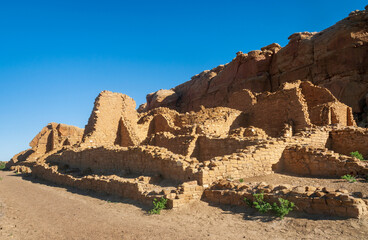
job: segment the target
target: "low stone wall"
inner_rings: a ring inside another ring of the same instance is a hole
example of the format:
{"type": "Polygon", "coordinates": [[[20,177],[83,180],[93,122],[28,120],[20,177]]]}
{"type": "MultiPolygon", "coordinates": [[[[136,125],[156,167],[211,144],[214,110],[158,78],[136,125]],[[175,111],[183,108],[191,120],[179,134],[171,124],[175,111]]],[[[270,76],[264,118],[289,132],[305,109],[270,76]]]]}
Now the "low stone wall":
{"type": "Polygon", "coordinates": [[[277,163],[281,157],[283,151],[285,147],[284,143],[275,145],[260,145],[256,147],[250,147],[240,152],[225,156],[215,158],[210,161],[205,161],[205,167],[200,172],[200,177],[201,179],[200,184],[210,184],[217,180],[225,178],[231,178],[236,179],[249,177],[266,175],[272,173],[272,168],[273,164],[277,163]]]}
{"type": "Polygon", "coordinates": [[[243,149],[249,146],[255,145],[262,141],[261,139],[260,141],[256,140],[243,138],[244,139],[238,138],[213,138],[206,136],[199,136],[197,141],[196,148],[192,157],[196,157],[200,161],[204,161],[209,160],[215,157],[227,155],[237,152],[237,150],[243,149]]]}
{"type": "Polygon", "coordinates": [[[190,154],[191,145],[194,144],[195,146],[195,142],[197,138],[196,136],[176,136],[168,132],[161,132],[163,133],[156,134],[151,137],[148,142],[149,145],[151,145],[165,148],[174,153],[186,156],[190,154]]]}
{"type": "Polygon", "coordinates": [[[232,154],[238,150],[243,149],[249,146],[255,145],[263,141],[261,140],[231,137],[233,138],[218,138],[200,135],[201,136],[196,135],[186,136],[184,135],[176,136],[168,132],[163,132],[158,134],[152,135],[150,139],[147,142],[147,144],[151,145],[165,148],[174,153],[179,154],[184,156],[188,156],[197,158],[201,162],[211,159],[218,156],[222,156],[232,154]]]}
{"type": "Polygon", "coordinates": [[[362,128],[347,128],[343,129],[331,130],[331,136],[330,149],[336,152],[346,155],[350,155],[351,152],[359,151],[367,160],[368,158],[368,129],[362,128]]]}
{"type": "Polygon", "coordinates": [[[95,173],[109,174],[112,173],[127,173],[158,174],[162,175],[165,178],[181,182],[194,180],[198,180],[198,175],[195,168],[195,163],[190,162],[192,159],[176,154],[174,154],[166,149],[152,146],[127,147],[118,147],[78,148],[67,148],[57,153],[50,155],[45,158],[46,162],[65,164],[72,168],[78,168],[82,170],[90,169],[95,173]]]}
{"type": "Polygon", "coordinates": [[[319,214],[332,215],[344,217],[360,218],[368,212],[367,206],[368,200],[366,196],[364,199],[354,197],[349,195],[348,191],[343,189],[335,190],[323,188],[318,188],[310,186],[298,186],[282,185],[274,186],[263,183],[237,183],[223,180],[214,184],[214,185],[204,191],[204,198],[206,201],[218,204],[239,205],[247,206],[243,198],[246,198],[253,201],[253,194],[263,192],[264,196],[264,200],[271,203],[278,202],[278,198],[283,198],[295,203],[295,210],[313,214],[319,214]]]}
{"type": "Polygon", "coordinates": [[[328,132],[319,131],[315,129],[310,129],[299,133],[295,137],[276,140],[263,141],[263,144],[259,144],[256,146],[251,146],[236,153],[224,156],[214,158],[209,161],[204,162],[205,166],[200,169],[200,184],[210,184],[215,181],[220,179],[229,177],[235,179],[271,174],[279,162],[286,147],[290,145],[297,144],[299,145],[306,144],[319,147],[324,147],[328,138],[328,132]]]}
{"type": "Polygon", "coordinates": [[[358,174],[363,175],[368,174],[368,163],[366,163],[351,157],[341,155],[325,148],[317,148],[297,146],[289,146],[284,151],[278,167],[278,171],[302,175],[328,176],[339,177],[348,174],[356,175],[358,174]]]}
{"type": "Polygon", "coordinates": [[[33,176],[58,184],[74,187],[86,190],[92,190],[96,192],[101,192],[118,196],[135,200],[147,205],[152,205],[153,199],[163,197],[168,199],[167,208],[174,208],[179,207],[190,202],[201,198],[203,191],[203,187],[197,185],[196,181],[186,182],[176,187],[171,187],[163,188],[156,185],[154,187],[150,182],[150,177],[142,177],[127,179],[115,175],[105,176],[99,176],[95,175],[93,176],[75,177],[71,175],[59,173],[57,166],[50,166],[45,164],[43,165],[37,165],[33,167],[32,172],[33,176]]]}

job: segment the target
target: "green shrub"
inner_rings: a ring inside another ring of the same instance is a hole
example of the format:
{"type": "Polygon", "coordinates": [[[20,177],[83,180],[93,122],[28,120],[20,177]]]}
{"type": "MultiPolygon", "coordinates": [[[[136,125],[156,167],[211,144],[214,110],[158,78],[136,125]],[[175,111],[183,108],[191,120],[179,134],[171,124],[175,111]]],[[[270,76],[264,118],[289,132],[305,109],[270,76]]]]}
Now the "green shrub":
{"type": "Polygon", "coordinates": [[[254,200],[255,201],[252,201],[246,198],[244,198],[244,200],[247,204],[249,207],[253,207],[257,209],[260,213],[265,213],[271,210],[279,217],[282,219],[291,211],[292,211],[295,206],[295,204],[294,203],[282,198],[279,198],[279,204],[274,203],[273,205],[265,201],[264,200],[264,195],[265,194],[262,193],[258,194],[253,194],[254,200]]]}
{"type": "Polygon", "coordinates": [[[253,205],[259,212],[264,213],[265,213],[272,209],[272,207],[270,203],[264,201],[264,194],[262,193],[258,194],[254,194],[255,202],[254,200],[253,205]]]}
{"type": "Polygon", "coordinates": [[[292,211],[295,206],[295,204],[294,203],[282,198],[278,198],[279,202],[279,204],[278,206],[275,202],[272,206],[272,210],[276,213],[276,215],[282,219],[283,219],[285,215],[286,215],[291,211],[292,211]]]}
{"type": "Polygon", "coordinates": [[[155,198],[153,201],[153,205],[154,205],[153,209],[152,209],[148,212],[151,214],[160,214],[161,210],[166,208],[167,201],[168,200],[163,197],[162,196],[159,200],[155,198]]]}
{"type": "Polygon", "coordinates": [[[6,163],[4,162],[0,162],[0,170],[6,169],[5,168],[6,163]]]}
{"type": "Polygon", "coordinates": [[[363,154],[361,154],[357,151],[353,152],[350,153],[351,156],[356,158],[362,161],[365,161],[364,157],[361,155],[363,154]]]}
{"type": "Polygon", "coordinates": [[[351,183],[356,182],[356,178],[354,176],[347,174],[341,177],[341,178],[346,180],[351,183]]]}
{"type": "Polygon", "coordinates": [[[254,200],[252,203],[249,199],[245,198],[244,201],[246,201],[249,206],[256,208],[259,212],[264,213],[265,213],[272,209],[272,207],[270,203],[264,201],[264,194],[262,193],[258,193],[260,194],[253,194],[254,200]]]}
{"type": "Polygon", "coordinates": [[[244,179],[240,178],[242,179],[239,179],[239,182],[242,183],[244,182],[244,179]]]}

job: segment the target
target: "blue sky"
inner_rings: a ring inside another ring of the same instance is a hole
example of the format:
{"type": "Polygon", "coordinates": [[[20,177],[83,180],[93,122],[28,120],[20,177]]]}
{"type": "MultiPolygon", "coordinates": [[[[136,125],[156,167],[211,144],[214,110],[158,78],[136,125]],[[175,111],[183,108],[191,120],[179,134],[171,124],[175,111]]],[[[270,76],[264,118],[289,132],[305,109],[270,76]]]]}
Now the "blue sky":
{"type": "Polygon", "coordinates": [[[288,42],[287,38],[294,32],[309,31],[320,31],[347,16],[351,11],[364,8],[367,3],[361,0],[321,1],[219,1],[215,0],[207,1],[113,1],[109,0],[99,1],[68,1],[21,1],[0,1],[0,161],[7,161],[16,153],[27,148],[32,138],[49,122],[57,122],[84,127],[92,109],[94,100],[100,91],[105,90],[124,93],[134,98],[138,105],[144,102],[146,94],[161,89],[168,89],[188,80],[197,73],[231,61],[237,51],[249,52],[275,42],[285,46],[288,42]]]}

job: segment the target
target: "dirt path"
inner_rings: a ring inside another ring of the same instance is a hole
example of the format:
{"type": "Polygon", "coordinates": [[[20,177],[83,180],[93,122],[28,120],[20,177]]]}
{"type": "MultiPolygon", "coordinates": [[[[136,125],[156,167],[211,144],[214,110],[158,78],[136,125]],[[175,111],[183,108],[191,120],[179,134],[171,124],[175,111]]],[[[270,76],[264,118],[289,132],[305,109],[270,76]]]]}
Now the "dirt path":
{"type": "Polygon", "coordinates": [[[367,237],[368,231],[368,218],[360,219],[341,219],[337,218],[323,219],[299,213],[281,220],[272,220],[267,216],[259,216],[254,211],[241,208],[227,207],[222,209],[211,206],[204,202],[199,202],[177,210],[164,211],[161,215],[153,216],[146,215],[145,210],[140,206],[126,200],[79,190],[48,185],[43,182],[31,181],[13,173],[0,171],[0,223],[0,239],[156,239],[310,239],[363,239],[367,237]]]}

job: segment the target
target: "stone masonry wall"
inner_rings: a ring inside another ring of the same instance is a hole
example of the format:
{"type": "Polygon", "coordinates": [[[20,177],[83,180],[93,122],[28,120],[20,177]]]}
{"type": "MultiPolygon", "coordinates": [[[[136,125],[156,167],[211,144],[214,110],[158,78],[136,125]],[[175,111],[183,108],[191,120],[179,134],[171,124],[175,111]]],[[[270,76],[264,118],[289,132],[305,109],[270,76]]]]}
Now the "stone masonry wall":
{"type": "Polygon", "coordinates": [[[311,82],[301,82],[300,85],[304,98],[306,101],[308,106],[309,116],[312,123],[320,126],[332,124],[340,124],[346,126],[352,126],[356,124],[353,120],[353,117],[351,108],[342,103],[339,102],[328,89],[313,85],[311,82]]]}
{"type": "Polygon", "coordinates": [[[363,128],[346,128],[344,129],[335,130],[331,131],[331,136],[330,149],[336,152],[346,155],[350,156],[350,152],[358,151],[368,160],[368,130],[363,128]]]}
{"type": "Polygon", "coordinates": [[[85,128],[83,139],[84,145],[91,146],[97,146],[130,143],[123,135],[128,134],[132,145],[138,144],[137,138],[131,136],[138,136],[137,132],[137,127],[138,115],[135,109],[136,105],[135,101],[133,99],[126,95],[118,93],[114,93],[107,91],[102,91],[95,101],[94,107],[88,122],[85,128]],[[126,130],[131,132],[125,134],[126,130]]]}
{"type": "Polygon", "coordinates": [[[204,199],[217,204],[240,205],[246,206],[244,198],[254,201],[253,194],[264,192],[264,201],[272,203],[278,202],[278,198],[283,198],[295,203],[295,210],[306,212],[312,214],[320,214],[333,215],[337,216],[359,218],[367,214],[368,210],[367,207],[368,199],[357,198],[349,195],[347,190],[341,189],[336,190],[334,189],[319,188],[311,186],[299,186],[281,185],[275,186],[264,183],[241,183],[231,182],[223,180],[214,184],[209,188],[204,191],[204,199]]]}
{"type": "Polygon", "coordinates": [[[197,139],[197,137],[195,136],[176,136],[168,132],[163,132],[154,135],[149,139],[148,144],[151,145],[161,147],[163,147],[176,154],[180,154],[181,155],[186,156],[190,155],[191,151],[191,145],[194,144],[194,146],[197,139]]]}
{"type": "Polygon", "coordinates": [[[218,156],[228,155],[233,153],[248,146],[255,145],[260,142],[253,139],[227,138],[216,138],[200,135],[185,136],[183,135],[179,136],[175,136],[168,132],[161,132],[163,133],[156,134],[151,137],[148,142],[149,145],[163,147],[174,153],[197,158],[201,162],[211,159],[218,156]]]}
{"type": "Polygon", "coordinates": [[[339,177],[348,174],[354,175],[361,174],[363,175],[368,174],[368,163],[366,163],[351,157],[341,155],[325,148],[317,148],[297,146],[289,146],[284,150],[282,157],[279,170],[283,172],[286,172],[299,175],[313,175],[318,176],[339,177]]]}
{"type": "Polygon", "coordinates": [[[229,155],[214,158],[209,161],[204,161],[204,166],[200,168],[200,184],[210,184],[217,180],[229,177],[236,179],[249,177],[266,175],[272,173],[274,169],[278,169],[278,165],[284,151],[287,146],[295,144],[301,145],[306,144],[317,147],[325,147],[327,140],[329,136],[328,132],[310,129],[300,133],[292,138],[288,138],[265,141],[264,143],[260,143],[256,146],[251,146],[236,153],[229,155]]]}
{"type": "Polygon", "coordinates": [[[168,198],[167,207],[170,208],[175,208],[200,198],[203,192],[203,188],[197,185],[196,181],[186,182],[176,187],[173,186],[169,187],[163,187],[151,183],[152,178],[147,176],[142,176],[135,178],[125,178],[114,175],[106,176],[90,175],[79,177],[77,177],[59,172],[58,166],[50,166],[46,164],[38,165],[33,168],[32,175],[39,178],[59,184],[75,187],[81,189],[90,190],[119,196],[132,199],[151,206],[153,199],[163,197],[168,198]]]}
{"type": "Polygon", "coordinates": [[[197,141],[196,148],[193,153],[191,157],[196,157],[200,161],[204,161],[209,160],[215,157],[220,156],[228,155],[238,151],[238,150],[246,148],[248,146],[256,145],[259,141],[251,139],[229,138],[231,137],[225,138],[213,138],[205,136],[199,136],[197,141]]]}
{"type": "Polygon", "coordinates": [[[119,147],[79,148],[69,148],[46,157],[46,162],[62,164],[65,164],[72,168],[77,168],[82,170],[89,169],[96,173],[101,173],[106,174],[110,173],[121,174],[137,173],[146,174],[160,174],[165,178],[182,182],[186,181],[197,180],[198,176],[195,172],[193,165],[182,156],[177,154],[174,154],[166,149],[152,146],[144,145],[145,146],[131,147],[127,148],[119,147]]]}
{"type": "Polygon", "coordinates": [[[299,88],[293,88],[285,90],[261,95],[257,97],[257,104],[253,107],[253,111],[249,113],[249,125],[261,128],[269,135],[273,137],[279,136],[283,128],[285,123],[293,122],[293,127],[298,130],[311,126],[308,113],[308,109],[299,88]]]}

